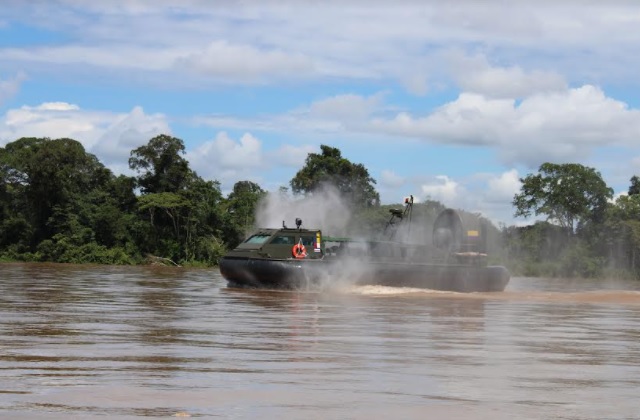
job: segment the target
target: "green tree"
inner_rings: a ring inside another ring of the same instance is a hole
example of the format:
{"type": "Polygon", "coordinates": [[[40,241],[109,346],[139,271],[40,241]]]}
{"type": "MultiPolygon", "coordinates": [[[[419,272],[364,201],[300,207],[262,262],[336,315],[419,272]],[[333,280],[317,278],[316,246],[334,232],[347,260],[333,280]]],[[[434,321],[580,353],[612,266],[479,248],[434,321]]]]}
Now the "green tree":
{"type": "Polygon", "coordinates": [[[197,176],[189,167],[188,162],[184,159],[185,147],[181,139],[165,135],[159,135],[149,140],[147,144],[132,150],[129,159],[129,167],[138,173],[136,183],[140,188],[141,194],[137,199],[137,208],[140,215],[144,215],[148,223],[146,228],[138,227],[137,235],[138,239],[138,246],[143,253],[149,253],[173,259],[184,259],[184,220],[191,204],[181,193],[185,192],[193,180],[197,176]]]}
{"type": "Polygon", "coordinates": [[[538,174],[530,174],[520,180],[522,184],[520,193],[514,196],[513,203],[516,209],[515,217],[528,217],[532,214],[547,216],[547,220],[558,224],[570,233],[574,233],[578,227],[590,221],[597,222],[602,220],[607,206],[607,202],[613,195],[613,190],[606,185],[599,172],[594,169],[578,164],[559,164],[545,163],[540,166],[538,174]]]}
{"type": "Polygon", "coordinates": [[[629,188],[628,193],[629,196],[636,195],[640,194],[640,179],[638,176],[634,175],[630,180],[630,184],[631,183],[629,188]]]}
{"type": "Polygon", "coordinates": [[[139,174],[137,180],[142,192],[147,193],[176,192],[185,189],[192,176],[192,172],[186,159],[182,156],[185,152],[184,142],[180,139],[165,135],[160,135],[153,138],[145,145],[133,150],[129,159],[129,167],[139,174]]]}
{"type": "Polygon", "coordinates": [[[232,192],[227,196],[227,206],[228,212],[232,215],[231,218],[234,225],[238,227],[239,234],[244,236],[253,228],[255,220],[255,215],[259,201],[266,196],[266,192],[257,184],[250,181],[239,181],[234,184],[232,192]]]}
{"type": "Polygon", "coordinates": [[[226,252],[228,240],[225,234],[228,223],[224,209],[222,195],[219,182],[215,181],[207,181],[195,176],[188,189],[181,194],[188,200],[190,204],[185,215],[185,261],[199,261],[211,265],[216,264],[221,256],[226,252]]]}
{"type": "Polygon", "coordinates": [[[180,195],[172,192],[163,192],[159,193],[151,193],[140,196],[138,205],[139,211],[148,211],[151,225],[155,227],[156,214],[157,210],[161,212],[170,219],[173,234],[176,238],[180,238],[182,228],[181,217],[182,209],[189,206],[191,203],[180,195]]]}
{"type": "Polygon", "coordinates": [[[24,187],[21,183],[17,182],[11,174],[15,171],[14,164],[11,163],[11,156],[4,148],[0,148],[0,251],[12,246],[13,252],[23,253],[29,250],[33,229],[28,220],[27,205],[24,199],[24,187]]]}
{"type": "Polygon", "coordinates": [[[354,164],[342,156],[340,150],[326,145],[321,145],[321,154],[313,153],[309,154],[302,169],[298,171],[290,183],[293,194],[312,194],[323,188],[327,184],[332,185],[357,208],[366,208],[380,205],[379,195],[374,186],[376,182],[369,174],[368,170],[361,164],[354,164]]]}
{"type": "Polygon", "coordinates": [[[634,194],[632,195],[622,195],[618,197],[614,205],[610,206],[607,211],[606,219],[602,229],[604,238],[601,244],[602,252],[608,259],[611,265],[616,268],[626,270],[636,275],[640,274],[640,194],[634,194]]]}
{"type": "Polygon", "coordinates": [[[100,163],[95,156],[86,152],[82,144],[72,139],[22,138],[6,145],[2,158],[5,188],[10,189],[14,195],[14,210],[22,213],[32,227],[33,233],[31,244],[35,245],[42,240],[77,227],[76,220],[87,201],[87,197],[93,190],[104,188],[114,175],[100,163]]]}
{"type": "MultiPolygon", "coordinates": [[[[3,200],[5,215],[0,222],[0,252],[9,257],[30,260],[69,262],[127,263],[133,260],[132,240],[128,228],[131,219],[127,218],[119,200],[120,194],[114,194],[116,178],[95,156],[86,152],[81,144],[73,139],[22,138],[8,144],[0,153],[0,174],[2,181],[0,192],[5,195],[3,200]]],[[[126,196],[124,187],[120,193],[126,196]]],[[[133,195],[133,186],[128,193],[133,195]]]]}
{"type": "Polygon", "coordinates": [[[223,239],[226,221],[223,215],[222,197],[218,181],[205,181],[190,169],[188,162],[181,156],[186,151],[182,139],[161,135],[151,139],[147,144],[132,151],[129,161],[130,168],[138,172],[137,182],[142,192],[138,199],[138,210],[147,220],[147,230],[140,230],[139,236],[147,239],[139,242],[140,249],[144,252],[169,258],[175,261],[186,262],[203,261],[210,264],[215,263],[225,249],[223,239]]]}
{"type": "Polygon", "coordinates": [[[568,238],[566,230],[559,226],[545,221],[538,221],[531,225],[518,227],[514,226],[503,229],[503,241],[507,253],[506,258],[513,271],[526,276],[561,276],[562,270],[560,259],[564,251],[571,247],[572,238],[568,238]]]}

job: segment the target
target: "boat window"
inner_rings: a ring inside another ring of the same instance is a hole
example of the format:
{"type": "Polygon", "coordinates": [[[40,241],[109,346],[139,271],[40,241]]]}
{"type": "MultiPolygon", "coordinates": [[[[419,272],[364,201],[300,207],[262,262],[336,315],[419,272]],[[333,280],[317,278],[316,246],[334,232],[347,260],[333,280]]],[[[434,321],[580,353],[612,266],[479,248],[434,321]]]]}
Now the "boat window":
{"type": "Polygon", "coordinates": [[[310,236],[312,237],[301,237],[303,245],[304,245],[307,247],[312,247],[314,244],[315,240],[315,236],[310,236]]]}
{"type": "Polygon", "coordinates": [[[261,244],[266,242],[271,236],[272,235],[266,234],[257,234],[248,238],[245,242],[245,243],[252,244],[261,244]]]}
{"type": "Polygon", "coordinates": [[[280,244],[293,245],[294,243],[294,237],[285,235],[278,235],[269,243],[272,244],[280,244]]]}

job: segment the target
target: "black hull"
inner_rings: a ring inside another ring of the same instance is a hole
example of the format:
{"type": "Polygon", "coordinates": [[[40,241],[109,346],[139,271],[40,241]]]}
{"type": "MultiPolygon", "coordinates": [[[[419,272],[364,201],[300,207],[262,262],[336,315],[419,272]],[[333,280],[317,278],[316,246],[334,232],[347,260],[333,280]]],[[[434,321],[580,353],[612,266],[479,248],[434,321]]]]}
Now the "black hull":
{"type": "Polygon", "coordinates": [[[454,264],[435,264],[371,261],[356,264],[339,260],[296,260],[292,259],[282,260],[233,257],[223,257],[220,263],[220,271],[231,287],[265,288],[270,289],[312,289],[341,282],[349,284],[366,285],[379,285],[397,287],[407,287],[460,292],[495,292],[504,290],[510,279],[509,271],[503,266],[481,266],[454,264]]]}

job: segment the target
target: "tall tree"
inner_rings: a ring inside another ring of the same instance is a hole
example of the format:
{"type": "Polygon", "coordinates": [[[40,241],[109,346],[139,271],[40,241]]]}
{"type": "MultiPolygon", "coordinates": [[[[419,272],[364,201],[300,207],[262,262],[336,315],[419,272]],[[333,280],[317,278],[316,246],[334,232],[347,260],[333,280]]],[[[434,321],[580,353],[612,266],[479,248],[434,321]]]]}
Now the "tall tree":
{"type": "Polygon", "coordinates": [[[147,238],[146,242],[139,244],[143,251],[180,261],[190,261],[197,260],[215,263],[224,249],[221,238],[222,224],[221,207],[222,195],[217,181],[205,181],[190,169],[188,162],[184,159],[185,147],[181,139],[165,135],[153,137],[147,144],[132,151],[129,161],[130,168],[138,172],[137,182],[142,193],[138,198],[138,209],[148,222],[149,230],[141,234],[147,238]]]}
{"type": "Polygon", "coordinates": [[[630,196],[640,194],[640,178],[635,175],[631,177],[630,182],[631,183],[628,191],[628,195],[630,196]]]}
{"type": "Polygon", "coordinates": [[[342,156],[340,150],[326,145],[321,145],[321,154],[311,153],[307,156],[304,167],[296,173],[290,184],[294,194],[312,194],[322,188],[326,184],[334,185],[344,197],[349,199],[354,206],[360,208],[365,208],[379,205],[380,201],[379,195],[374,186],[376,182],[369,174],[368,170],[361,164],[354,164],[342,156]]]}
{"type": "Polygon", "coordinates": [[[232,192],[227,196],[227,207],[229,212],[233,215],[232,219],[239,228],[242,234],[246,234],[248,230],[252,228],[255,220],[255,213],[259,202],[267,193],[256,183],[249,181],[239,181],[234,184],[232,192]]]}
{"type": "Polygon", "coordinates": [[[22,138],[6,145],[3,155],[3,170],[5,182],[22,202],[17,205],[33,227],[32,245],[63,231],[73,229],[84,205],[90,192],[105,187],[112,177],[112,173],[101,164],[94,155],[87,153],[81,143],[75,140],[66,138],[52,140],[48,138],[22,138]]]}
{"type": "Polygon", "coordinates": [[[231,248],[238,244],[254,227],[257,208],[260,201],[267,193],[256,183],[249,181],[239,181],[234,184],[232,192],[228,196],[226,200],[226,219],[224,225],[224,235],[231,248]]]}
{"type": "Polygon", "coordinates": [[[147,230],[141,230],[137,235],[139,242],[139,246],[143,253],[150,253],[174,259],[182,258],[184,254],[181,250],[181,235],[183,224],[183,214],[188,210],[190,202],[179,194],[186,190],[195,175],[182,155],[186,152],[183,140],[167,135],[159,135],[149,140],[147,144],[132,150],[129,159],[129,167],[138,173],[136,180],[142,194],[137,198],[137,207],[141,215],[146,215],[149,224],[147,230]]]}
{"type": "Polygon", "coordinates": [[[599,172],[594,169],[578,164],[559,164],[545,163],[540,166],[538,174],[529,174],[520,180],[522,184],[520,193],[514,196],[513,204],[516,208],[515,217],[528,217],[533,213],[537,215],[546,215],[548,221],[556,223],[573,233],[579,225],[589,221],[601,221],[607,206],[607,200],[612,198],[613,190],[606,185],[599,172]]]}
{"type": "Polygon", "coordinates": [[[190,205],[185,215],[185,235],[184,239],[185,259],[189,261],[194,260],[215,264],[226,251],[225,246],[226,239],[224,235],[226,228],[225,214],[222,203],[223,199],[218,181],[206,181],[198,177],[195,177],[188,190],[180,194],[189,200],[190,205]]]}
{"type": "Polygon", "coordinates": [[[182,156],[185,152],[184,142],[180,139],[166,135],[160,135],[153,138],[145,145],[132,150],[129,160],[129,167],[139,173],[138,180],[142,193],[153,193],[176,192],[182,190],[186,187],[192,176],[192,172],[186,159],[182,156]]]}

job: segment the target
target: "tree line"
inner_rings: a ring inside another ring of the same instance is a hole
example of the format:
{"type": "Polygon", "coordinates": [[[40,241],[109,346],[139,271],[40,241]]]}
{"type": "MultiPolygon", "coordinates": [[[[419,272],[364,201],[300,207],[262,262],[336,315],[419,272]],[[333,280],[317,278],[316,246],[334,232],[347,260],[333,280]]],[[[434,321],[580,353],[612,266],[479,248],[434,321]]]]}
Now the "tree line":
{"type": "Polygon", "coordinates": [[[86,152],[81,143],[72,139],[21,138],[0,149],[0,258],[7,260],[118,264],[135,264],[145,262],[149,256],[158,256],[175,262],[209,265],[215,264],[227,245],[238,243],[245,223],[251,223],[255,204],[265,192],[257,184],[247,181],[237,182],[228,196],[223,198],[218,181],[206,181],[195,173],[184,158],[185,148],[183,140],[161,134],[132,151],[128,163],[138,176],[115,175],[93,155],[86,152]]]}
{"type": "MultiPolygon", "coordinates": [[[[130,152],[128,163],[135,176],[115,175],[77,141],[69,138],[21,138],[0,149],[0,260],[114,264],[138,264],[156,260],[169,261],[182,265],[213,266],[227,250],[236,246],[254,227],[256,209],[267,192],[250,180],[237,181],[227,196],[222,193],[219,181],[205,180],[189,167],[182,139],[160,134],[130,152]]],[[[545,164],[536,172],[521,179],[522,189],[512,200],[516,217],[543,216],[546,220],[527,226],[493,226],[489,233],[493,239],[490,258],[509,267],[514,274],[529,275],[596,277],[608,275],[640,277],[640,180],[634,175],[628,194],[613,200],[613,192],[595,169],[576,164],[545,164]]],[[[388,218],[388,209],[399,205],[381,205],[375,181],[364,166],[345,159],[337,148],[322,145],[319,153],[309,153],[304,165],[281,191],[288,194],[289,186],[295,196],[312,195],[329,182],[347,199],[355,221],[351,226],[361,234],[372,234],[382,231],[388,218]]],[[[437,201],[427,200],[414,206],[415,219],[432,220],[445,207],[437,201]]]]}
{"type": "MultiPolygon", "coordinates": [[[[154,261],[167,261],[182,265],[214,265],[227,250],[236,246],[253,227],[258,204],[268,193],[257,184],[248,180],[238,181],[226,197],[222,194],[219,182],[204,179],[191,169],[186,159],[184,141],[167,135],[158,135],[146,144],[131,151],[128,165],[137,176],[115,175],[77,141],[69,138],[21,138],[0,149],[0,261],[41,261],[75,263],[136,264],[154,261]]],[[[323,145],[321,154],[309,154],[305,165],[289,184],[294,194],[308,194],[326,182],[332,182],[349,199],[354,208],[379,206],[379,197],[373,186],[374,181],[364,166],[344,159],[338,149],[323,145]]]]}
{"type": "Polygon", "coordinates": [[[640,278],[640,179],[635,175],[631,177],[628,192],[614,199],[612,189],[608,187],[596,169],[573,163],[561,164],[545,163],[539,167],[538,171],[520,179],[522,184],[520,192],[513,197],[515,216],[527,217],[532,215],[541,216],[546,220],[524,227],[503,227],[503,257],[517,273],[530,276],[574,277],[629,277],[640,278]]]}

